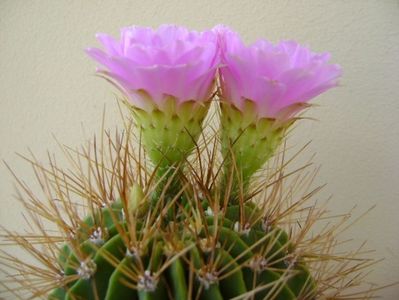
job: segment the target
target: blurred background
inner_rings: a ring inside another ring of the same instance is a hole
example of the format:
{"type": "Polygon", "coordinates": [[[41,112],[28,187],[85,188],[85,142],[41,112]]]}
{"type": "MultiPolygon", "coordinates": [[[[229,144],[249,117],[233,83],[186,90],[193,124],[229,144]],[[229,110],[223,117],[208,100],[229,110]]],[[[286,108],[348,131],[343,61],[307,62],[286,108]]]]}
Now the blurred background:
{"type": "MultiPolygon", "coordinates": [[[[120,118],[113,90],[109,84],[94,76],[95,64],[82,52],[85,47],[99,45],[94,38],[95,32],[105,32],[118,36],[120,27],[136,24],[155,27],[164,23],[173,23],[199,30],[223,23],[238,31],[248,43],[262,37],[276,42],[282,39],[294,39],[309,46],[315,51],[329,51],[332,55],[332,61],[341,65],[344,71],[340,86],[317,98],[314,102],[320,105],[306,114],[319,121],[304,121],[297,128],[290,143],[301,146],[311,139],[308,155],[302,155],[304,161],[316,152],[314,163],[322,166],[315,184],[329,183],[324,190],[325,198],[334,195],[328,206],[333,214],[345,213],[357,204],[355,215],[359,215],[375,205],[374,209],[348,230],[342,238],[354,240],[353,245],[359,245],[367,239],[367,247],[375,250],[373,257],[385,259],[373,268],[368,280],[383,285],[399,280],[399,1],[370,1],[366,0],[336,1],[327,0],[289,1],[233,1],[223,0],[179,1],[174,0],[138,1],[45,1],[0,0],[0,159],[5,160],[26,183],[34,182],[28,164],[22,161],[15,153],[29,154],[30,149],[39,160],[46,161],[47,153],[55,153],[61,166],[65,160],[53,136],[65,144],[76,148],[100,131],[103,110],[106,106],[106,127],[112,129],[120,125],[120,118]]],[[[23,230],[25,225],[20,206],[15,200],[14,180],[5,167],[0,165],[0,225],[13,229],[23,230]]],[[[399,285],[379,292],[383,299],[399,299],[399,285]]]]}

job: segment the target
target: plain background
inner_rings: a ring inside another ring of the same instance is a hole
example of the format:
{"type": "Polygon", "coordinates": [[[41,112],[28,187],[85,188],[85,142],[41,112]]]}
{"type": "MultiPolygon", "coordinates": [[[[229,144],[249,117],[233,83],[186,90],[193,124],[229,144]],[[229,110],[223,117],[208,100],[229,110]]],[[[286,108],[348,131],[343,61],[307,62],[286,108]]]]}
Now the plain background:
{"type": "MultiPolygon", "coordinates": [[[[27,153],[28,146],[40,159],[45,159],[47,150],[58,153],[60,163],[62,156],[53,138],[53,134],[65,144],[77,147],[86,141],[86,137],[99,132],[103,107],[107,105],[107,126],[114,129],[119,120],[112,89],[105,81],[93,76],[95,65],[82,51],[86,46],[99,46],[94,37],[95,32],[105,32],[117,35],[120,27],[131,25],[157,26],[163,23],[174,23],[200,30],[222,23],[232,27],[249,42],[264,36],[274,42],[282,39],[294,39],[310,46],[314,51],[331,51],[333,62],[341,64],[344,72],[340,87],[317,98],[314,102],[321,105],[309,113],[320,121],[300,125],[294,134],[296,143],[312,142],[309,151],[317,153],[314,161],[322,166],[317,183],[328,183],[325,192],[334,196],[329,205],[332,212],[344,213],[357,204],[359,214],[376,204],[376,208],[352,228],[345,236],[359,243],[367,239],[369,248],[375,249],[375,258],[386,258],[374,268],[369,280],[383,285],[399,280],[399,22],[399,1],[318,1],[219,1],[215,0],[199,1],[43,1],[1,1],[0,7],[0,158],[8,162],[27,183],[33,180],[27,166],[14,153],[27,153]]],[[[14,193],[13,179],[2,165],[0,171],[0,224],[12,229],[22,229],[23,220],[19,206],[12,197],[14,193]]],[[[383,299],[399,299],[399,285],[381,292],[383,299]]]]}

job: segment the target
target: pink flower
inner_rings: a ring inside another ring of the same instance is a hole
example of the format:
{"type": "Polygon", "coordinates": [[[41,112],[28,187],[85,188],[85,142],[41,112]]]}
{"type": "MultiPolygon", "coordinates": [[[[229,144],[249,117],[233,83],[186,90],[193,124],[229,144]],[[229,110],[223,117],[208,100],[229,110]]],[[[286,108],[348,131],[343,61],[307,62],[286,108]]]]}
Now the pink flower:
{"type": "Polygon", "coordinates": [[[219,26],[214,29],[218,33],[221,50],[221,61],[222,65],[220,69],[223,100],[231,103],[239,109],[243,111],[245,100],[251,100],[256,104],[258,117],[279,118],[282,114],[285,118],[290,117],[303,107],[306,102],[329,89],[337,85],[337,81],[341,74],[341,69],[338,65],[328,64],[330,57],[329,53],[314,53],[308,48],[300,45],[294,41],[283,41],[276,45],[264,40],[260,40],[249,46],[245,46],[237,34],[225,27],[219,26]]]}
{"type": "Polygon", "coordinates": [[[152,104],[161,107],[166,96],[173,96],[179,104],[188,100],[205,101],[210,96],[212,85],[219,62],[217,39],[214,31],[206,31],[202,32],[190,31],[185,28],[172,25],[163,25],[156,29],[135,26],[121,29],[120,41],[106,34],[97,34],[97,38],[103,46],[104,50],[90,48],[86,50],[88,54],[103,66],[98,71],[104,73],[118,83],[129,97],[129,101],[135,106],[147,110],[151,108],[152,104]],[[148,103],[146,92],[154,103],[148,103]],[[146,93],[142,93],[143,89],[146,93]]]}

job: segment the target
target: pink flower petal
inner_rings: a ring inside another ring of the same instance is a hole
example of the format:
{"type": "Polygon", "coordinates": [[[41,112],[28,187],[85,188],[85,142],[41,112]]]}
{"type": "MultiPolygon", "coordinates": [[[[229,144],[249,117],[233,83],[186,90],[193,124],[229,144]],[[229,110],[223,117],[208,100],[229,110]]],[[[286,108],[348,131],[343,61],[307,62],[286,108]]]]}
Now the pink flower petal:
{"type": "Polygon", "coordinates": [[[246,47],[237,34],[225,27],[219,26],[214,29],[218,36],[222,66],[220,70],[222,85],[222,95],[224,100],[229,101],[240,109],[244,107],[244,102],[247,98],[257,104],[258,112],[261,117],[277,117],[280,111],[297,103],[308,101],[320,94],[337,85],[338,78],[342,75],[340,66],[328,64],[330,57],[329,53],[314,53],[308,48],[300,45],[294,41],[283,41],[276,45],[264,40],[260,40],[246,47]]]}
{"type": "MultiPolygon", "coordinates": [[[[104,50],[92,48],[88,49],[87,53],[104,67],[108,75],[118,82],[129,94],[133,94],[135,90],[143,89],[153,97],[153,101],[158,104],[165,99],[164,94],[175,96],[180,102],[192,100],[202,101],[208,98],[213,79],[220,60],[216,34],[212,31],[198,32],[174,25],[163,25],[156,29],[134,26],[121,29],[121,36],[119,42],[106,34],[98,34],[98,39],[102,43],[104,50]]],[[[133,105],[142,105],[133,100],[133,105]]]]}

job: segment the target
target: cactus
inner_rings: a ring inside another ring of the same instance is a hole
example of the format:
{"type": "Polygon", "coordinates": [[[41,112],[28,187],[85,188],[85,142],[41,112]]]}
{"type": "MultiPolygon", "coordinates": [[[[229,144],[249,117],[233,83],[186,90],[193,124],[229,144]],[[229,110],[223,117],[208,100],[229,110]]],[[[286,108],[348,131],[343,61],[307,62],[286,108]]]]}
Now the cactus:
{"type": "MultiPolygon", "coordinates": [[[[306,266],[298,256],[294,261],[290,255],[292,248],[287,233],[278,227],[266,226],[262,219],[263,213],[256,205],[250,203],[241,205],[227,205],[216,214],[206,202],[191,203],[184,207],[176,204],[168,205],[168,209],[173,209],[173,218],[168,217],[165,207],[149,209],[144,213],[136,213],[141,207],[130,210],[132,220],[123,215],[123,203],[119,200],[109,207],[101,209],[97,215],[86,218],[79,228],[76,238],[79,244],[77,250],[65,244],[58,260],[66,276],[77,276],[76,280],[69,282],[66,286],[57,288],[50,294],[49,299],[182,299],[229,299],[254,292],[255,299],[311,299],[315,293],[316,285],[306,266]],[[126,236],[135,236],[136,240],[132,244],[126,242],[126,236]],[[154,223],[150,221],[156,216],[160,216],[154,223]],[[192,223],[193,216],[197,216],[196,222],[192,223]]],[[[128,202],[128,208],[135,200],[128,202]]]]}
{"type": "Polygon", "coordinates": [[[42,195],[36,194],[15,174],[20,190],[19,197],[29,215],[31,232],[20,234],[4,230],[2,237],[9,243],[20,246],[35,259],[36,263],[14,255],[12,251],[0,251],[0,265],[5,266],[7,278],[1,285],[7,293],[19,299],[45,298],[49,300],[192,299],[216,300],[231,299],[303,300],[310,299],[347,299],[352,295],[358,299],[372,298],[374,289],[353,292],[362,282],[361,271],[371,263],[359,257],[360,253],[335,254],[336,234],[346,228],[348,217],[344,216],[316,231],[316,224],[330,217],[324,207],[318,207],[311,199],[321,188],[312,188],[312,182],[318,170],[309,171],[310,164],[293,170],[288,167],[298,153],[291,154],[284,146],[278,151],[287,131],[296,120],[295,114],[308,105],[304,101],[335,85],[341,69],[327,64],[328,56],[315,54],[291,41],[275,47],[266,42],[257,43],[247,49],[226,27],[200,33],[173,26],[161,26],[157,31],[147,28],[124,28],[119,42],[106,35],[98,35],[106,51],[90,48],[87,52],[107,68],[98,71],[122,90],[122,102],[128,105],[131,119],[125,121],[124,134],[101,133],[101,138],[82,150],[61,147],[72,166],[63,170],[51,157],[48,168],[34,159],[25,158],[32,164],[42,195]],[[220,128],[212,120],[220,115],[220,128]],[[268,77],[264,72],[276,73],[268,77]],[[298,69],[296,59],[301,59],[298,69]],[[298,89],[297,77],[301,79],[298,89]]]}
{"type": "MultiPolygon", "coordinates": [[[[310,201],[320,188],[310,188],[315,173],[309,171],[310,164],[288,172],[287,166],[293,160],[285,158],[289,153],[285,150],[263,171],[261,179],[253,180],[245,197],[239,197],[237,201],[231,201],[231,186],[221,187],[220,170],[223,170],[223,160],[218,157],[219,134],[202,136],[184,168],[172,168],[174,174],[165,179],[157,177],[156,169],[150,170],[144,148],[133,148],[132,130],[113,138],[104,134],[105,141],[93,143],[89,149],[78,151],[63,147],[72,163],[79,171],[59,168],[52,159],[48,168],[34,159],[25,158],[31,162],[45,197],[35,194],[20,180],[22,201],[31,216],[32,233],[22,234],[6,231],[3,235],[9,243],[17,244],[39,261],[34,265],[28,260],[16,256],[12,251],[3,253],[0,263],[10,269],[10,280],[5,281],[7,292],[20,299],[42,298],[51,299],[317,299],[322,298],[344,299],[351,289],[361,284],[362,277],[358,275],[370,260],[364,260],[355,252],[337,257],[333,248],[337,241],[336,232],[347,226],[347,215],[324,227],[322,231],[312,235],[316,224],[329,216],[325,209],[317,207],[310,201]],[[59,234],[55,234],[53,229],[45,227],[44,222],[50,222],[58,228],[59,234]],[[171,182],[180,182],[181,189],[177,193],[171,182]],[[159,201],[152,201],[155,193],[159,201]]],[[[372,294],[367,287],[359,298],[368,299],[372,294]]]]}

